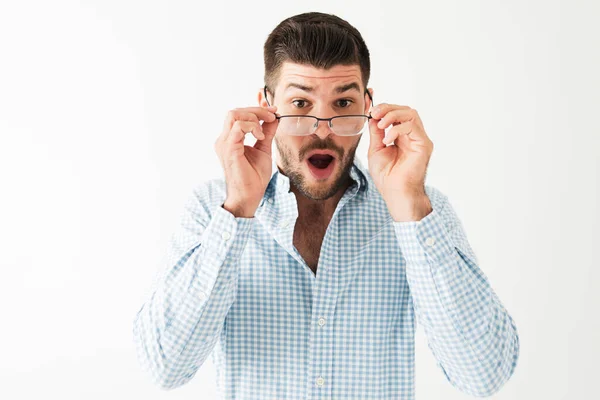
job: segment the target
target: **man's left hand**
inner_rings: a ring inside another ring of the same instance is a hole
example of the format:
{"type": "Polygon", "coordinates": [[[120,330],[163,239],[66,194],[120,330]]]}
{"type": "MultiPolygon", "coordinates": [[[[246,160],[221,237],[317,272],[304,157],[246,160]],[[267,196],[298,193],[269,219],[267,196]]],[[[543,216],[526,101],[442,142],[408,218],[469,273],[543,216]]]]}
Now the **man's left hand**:
{"type": "Polygon", "coordinates": [[[427,168],[433,149],[433,144],[427,135],[417,111],[409,107],[383,103],[373,108],[370,114],[373,118],[369,121],[370,143],[368,154],[369,171],[377,188],[382,195],[394,220],[399,221],[417,221],[429,214],[432,210],[430,201],[425,192],[425,177],[427,168]],[[391,126],[386,135],[384,130],[391,126]]]}

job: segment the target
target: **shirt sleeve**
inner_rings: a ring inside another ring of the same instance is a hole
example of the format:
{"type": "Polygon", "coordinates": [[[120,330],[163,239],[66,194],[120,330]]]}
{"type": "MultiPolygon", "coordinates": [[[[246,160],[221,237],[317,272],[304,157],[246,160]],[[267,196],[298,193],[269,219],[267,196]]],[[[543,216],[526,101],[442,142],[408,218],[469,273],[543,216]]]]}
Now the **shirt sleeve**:
{"type": "Polygon", "coordinates": [[[226,316],[236,297],[239,258],[248,240],[253,218],[237,218],[220,206],[209,207],[206,194],[195,191],[186,204],[179,226],[172,236],[167,257],[166,267],[158,276],[147,300],[135,315],[133,326],[133,335],[138,360],[143,370],[163,389],[171,389],[182,385],[190,380],[212,351],[222,330],[226,316]]]}
{"type": "Polygon", "coordinates": [[[397,238],[406,263],[406,273],[418,322],[423,326],[429,346],[448,380],[456,387],[469,394],[477,396],[488,396],[498,391],[514,372],[519,352],[519,341],[515,323],[491,288],[487,279],[479,267],[477,259],[468,242],[462,225],[446,196],[433,187],[426,186],[426,192],[431,202],[433,211],[419,221],[393,222],[397,238]]]}

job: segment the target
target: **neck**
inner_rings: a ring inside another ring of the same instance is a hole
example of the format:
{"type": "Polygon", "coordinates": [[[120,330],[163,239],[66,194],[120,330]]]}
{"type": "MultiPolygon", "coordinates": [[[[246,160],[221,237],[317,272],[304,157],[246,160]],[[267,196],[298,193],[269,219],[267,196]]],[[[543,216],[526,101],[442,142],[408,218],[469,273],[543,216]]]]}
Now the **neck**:
{"type": "Polygon", "coordinates": [[[299,216],[309,216],[313,217],[320,216],[324,216],[331,217],[333,214],[341,198],[351,183],[351,179],[348,175],[344,183],[334,195],[324,200],[314,200],[303,195],[295,186],[291,186],[290,191],[294,193],[296,197],[298,208],[299,216]]]}

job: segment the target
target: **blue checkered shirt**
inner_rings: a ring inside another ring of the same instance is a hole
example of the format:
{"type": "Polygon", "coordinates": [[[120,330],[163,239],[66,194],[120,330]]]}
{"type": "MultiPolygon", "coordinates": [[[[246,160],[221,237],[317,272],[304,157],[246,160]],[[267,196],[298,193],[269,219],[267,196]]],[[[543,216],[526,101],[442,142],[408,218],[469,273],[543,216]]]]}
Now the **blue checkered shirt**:
{"type": "Polygon", "coordinates": [[[513,373],[520,348],[515,324],[498,299],[479,267],[461,224],[446,196],[428,184],[425,189],[434,210],[420,221],[394,222],[364,165],[356,158],[350,174],[353,182],[342,197],[329,224],[321,247],[316,276],[293,245],[293,231],[299,209],[288,178],[275,169],[255,218],[236,218],[222,207],[226,194],[224,179],[214,179],[196,186],[185,206],[179,226],[170,243],[165,270],[160,272],[146,301],[134,317],[133,332],[138,360],[151,379],[163,389],[176,388],[191,380],[210,355],[216,368],[217,389],[222,399],[414,399],[415,322],[422,324],[430,348],[449,382],[462,391],[479,397],[495,393],[513,373]]]}

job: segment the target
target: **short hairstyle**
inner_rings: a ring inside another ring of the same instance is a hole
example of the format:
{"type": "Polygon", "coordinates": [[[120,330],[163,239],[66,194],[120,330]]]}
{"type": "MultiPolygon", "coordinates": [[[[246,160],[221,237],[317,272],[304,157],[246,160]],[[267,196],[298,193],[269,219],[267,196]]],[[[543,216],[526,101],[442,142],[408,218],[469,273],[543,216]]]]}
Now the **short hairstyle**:
{"type": "Polygon", "coordinates": [[[369,51],[359,31],[346,21],[335,15],[316,12],[310,12],[289,17],[278,24],[268,37],[264,46],[264,59],[265,69],[264,73],[265,85],[273,95],[280,76],[281,65],[286,61],[313,66],[317,68],[328,69],[337,65],[351,65],[358,64],[361,70],[362,80],[366,89],[370,75],[370,60],[369,51]]]}

